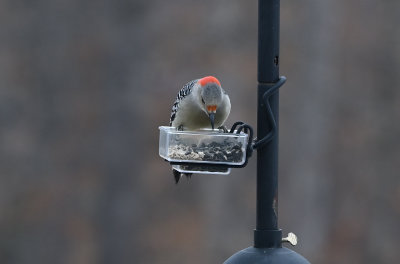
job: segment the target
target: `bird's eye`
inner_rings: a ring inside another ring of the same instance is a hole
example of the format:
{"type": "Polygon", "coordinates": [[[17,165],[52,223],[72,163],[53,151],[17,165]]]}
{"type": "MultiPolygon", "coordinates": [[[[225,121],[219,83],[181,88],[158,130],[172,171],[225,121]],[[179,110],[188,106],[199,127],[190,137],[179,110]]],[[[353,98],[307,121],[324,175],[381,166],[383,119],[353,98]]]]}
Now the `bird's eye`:
{"type": "Polygon", "coordinates": [[[203,98],[201,99],[203,104],[205,104],[205,102],[203,98]]]}

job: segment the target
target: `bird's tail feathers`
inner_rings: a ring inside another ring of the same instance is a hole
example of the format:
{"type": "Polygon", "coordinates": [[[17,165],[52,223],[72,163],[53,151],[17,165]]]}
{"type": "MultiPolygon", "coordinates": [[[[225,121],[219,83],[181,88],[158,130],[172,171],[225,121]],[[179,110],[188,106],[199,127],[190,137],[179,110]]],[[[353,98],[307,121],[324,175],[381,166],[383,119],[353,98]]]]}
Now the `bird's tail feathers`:
{"type": "Polygon", "coordinates": [[[175,183],[178,184],[179,181],[182,176],[182,174],[178,171],[174,169],[171,171],[173,171],[174,179],[175,179],[175,183]]]}
{"type": "Polygon", "coordinates": [[[173,168],[173,173],[175,181],[175,182],[177,185],[179,181],[182,176],[184,175],[188,178],[186,179],[190,179],[192,175],[192,173],[182,173],[174,169],[173,168]]]}

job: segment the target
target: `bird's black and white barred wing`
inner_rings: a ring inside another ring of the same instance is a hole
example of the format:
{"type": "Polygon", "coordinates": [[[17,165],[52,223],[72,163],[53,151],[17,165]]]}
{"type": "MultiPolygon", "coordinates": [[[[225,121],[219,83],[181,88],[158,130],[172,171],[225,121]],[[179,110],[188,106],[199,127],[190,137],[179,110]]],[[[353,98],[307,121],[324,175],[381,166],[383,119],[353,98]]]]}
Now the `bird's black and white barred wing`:
{"type": "Polygon", "coordinates": [[[193,80],[184,85],[183,87],[179,92],[173,105],[172,108],[170,119],[170,126],[172,126],[172,122],[174,121],[176,114],[177,110],[179,109],[179,105],[182,99],[190,94],[192,91],[193,86],[197,83],[198,79],[194,80],[193,80]]]}

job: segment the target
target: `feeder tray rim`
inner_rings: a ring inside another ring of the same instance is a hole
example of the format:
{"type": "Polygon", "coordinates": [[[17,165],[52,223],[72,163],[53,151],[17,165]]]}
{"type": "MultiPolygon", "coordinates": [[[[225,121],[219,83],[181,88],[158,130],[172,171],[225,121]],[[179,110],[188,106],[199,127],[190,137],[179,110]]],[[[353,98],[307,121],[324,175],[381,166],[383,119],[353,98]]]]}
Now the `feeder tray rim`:
{"type": "Polygon", "coordinates": [[[163,130],[167,132],[168,133],[178,134],[187,135],[198,135],[207,136],[228,137],[235,137],[233,138],[242,137],[248,137],[248,134],[247,134],[242,131],[240,133],[236,133],[236,130],[234,133],[226,132],[228,133],[222,132],[218,130],[206,129],[192,130],[188,130],[182,131],[178,130],[177,131],[175,127],[165,126],[159,126],[159,130],[163,130]]]}
{"type": "MultiPolygon", "coordinates": [[[[221,166],[221,168],[226,168],[226,171],[214,171],[206,170],[202,171],[198,170],[188,170],[182,169],[178,166],[181,166],[176,164],[171,167],[178,171],[182,173],[187,173],[204,174],[210,174],[229,175],[231,171],[231,167],[221,166]]],[[[203,166],[206,167],[208,166],[203,166]]]]}

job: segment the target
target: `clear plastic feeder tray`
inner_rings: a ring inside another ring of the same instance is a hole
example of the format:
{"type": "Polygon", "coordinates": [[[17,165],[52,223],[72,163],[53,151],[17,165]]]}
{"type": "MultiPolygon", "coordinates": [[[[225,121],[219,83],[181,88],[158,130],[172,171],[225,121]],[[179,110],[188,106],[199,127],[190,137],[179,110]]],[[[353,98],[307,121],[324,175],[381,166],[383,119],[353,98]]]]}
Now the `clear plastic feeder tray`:
{"type": "Polygon", "coordinates": [[[206,174],[220,174],[227,175],[229,174],[231,170],[230,168],[210,165],[204,165],[204,164],[196,166],[191,164],[192,165],[172,165],[172,168],[182,173],[187,173],[206,174]]]}
{"type": "Polygon", "coordinates": [[[217,130],[213,130],[209,129],[196,131],[177,131],[175,127],[160,126],[159,155],[167,161],[181,164],[175,165],[177,170],[183,172],[228,174],[230,169],[211,165],[213,164],[236,165],[241,165],[245,163],[246,157],[246,150],[248,139],[248,135],[243,132],[239,134],[231,133],[222,133],[217,130]],[[199,163],[199,166],[196,165],[192,163],[199,163]]]}

